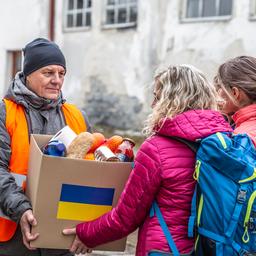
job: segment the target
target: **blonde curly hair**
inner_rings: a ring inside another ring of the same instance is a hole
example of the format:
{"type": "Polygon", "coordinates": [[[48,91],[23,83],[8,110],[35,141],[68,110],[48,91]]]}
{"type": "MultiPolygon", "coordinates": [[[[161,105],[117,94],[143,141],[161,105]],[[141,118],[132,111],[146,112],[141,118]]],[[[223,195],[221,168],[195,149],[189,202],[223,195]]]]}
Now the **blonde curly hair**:
{"type": "Polygon", "coordinates": [[[189,110],[202,109],[208,109],[217,110],[217,100],[218,96],[215,87],[209,83],[201,71],[192,66],[186,65],[180,65],[176,66],[171,66],[167,69],[157,74],[154,78],[154,85],[155,91],[158,97],[153,107],[153,112],[148,117],[145,122],[145,126],[143,130],[143,134],[149,136],[153,134],[163,123],[166,118],[172,118],[177,115],[189,110]]]}

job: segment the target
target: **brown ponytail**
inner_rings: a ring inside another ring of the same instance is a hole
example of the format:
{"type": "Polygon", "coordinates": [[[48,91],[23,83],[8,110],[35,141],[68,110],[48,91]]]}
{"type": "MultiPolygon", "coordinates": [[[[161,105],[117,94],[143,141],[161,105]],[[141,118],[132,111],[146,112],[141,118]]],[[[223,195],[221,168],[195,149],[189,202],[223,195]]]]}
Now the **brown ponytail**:
{"type": "Polygon", "coordinates": [[[249,56],[240,56],[235,58],[231,59],[224,63],[219,67],[217,75],[214,79],[214,82],[217,87],[223,87],[227,90],[231,89],[232,87],[236,87],[242,90],[248,97],[251,101],[256,102],[256,58],[249,56]]]}

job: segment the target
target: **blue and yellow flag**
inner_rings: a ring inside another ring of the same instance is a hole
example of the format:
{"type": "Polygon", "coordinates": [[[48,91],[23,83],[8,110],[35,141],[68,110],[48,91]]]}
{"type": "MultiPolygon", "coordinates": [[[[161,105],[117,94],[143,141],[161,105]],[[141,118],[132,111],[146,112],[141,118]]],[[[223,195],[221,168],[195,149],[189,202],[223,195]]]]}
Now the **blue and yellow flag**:
{"type": "Polygon", "coordinates": [[[95,219],[99,217],[112,209],[112,205],[114,193],[114,188],[105,188],[85,186],[76,185],[68,184],[62,184],[60,199],[58,206],[57,218],[60,219],[73,220],[86,221],[90,221],[95,219]]]}

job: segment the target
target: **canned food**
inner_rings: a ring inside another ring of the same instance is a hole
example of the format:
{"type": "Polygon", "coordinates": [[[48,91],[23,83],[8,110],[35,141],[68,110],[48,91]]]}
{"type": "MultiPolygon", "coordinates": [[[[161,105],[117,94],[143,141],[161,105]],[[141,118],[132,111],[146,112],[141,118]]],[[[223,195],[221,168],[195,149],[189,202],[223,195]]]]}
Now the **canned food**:
{"type": "Polygon", "coordinates": [[[108,147],[103,145],[104,146],[101,146],[95,150],[94,154],[95,156],[95,160],[100,161],[107,161],[116,162],[121,161],[118,158],[108,147]]]}
{"type": "Polygon", "coordinates": [[[132,139],[128,138],[124,138],[123,141],[118,147],[115,153],[119,160],[123,162],[132,162],[134,158],[133,147],[135,146],[135,142],[132,139]]]}

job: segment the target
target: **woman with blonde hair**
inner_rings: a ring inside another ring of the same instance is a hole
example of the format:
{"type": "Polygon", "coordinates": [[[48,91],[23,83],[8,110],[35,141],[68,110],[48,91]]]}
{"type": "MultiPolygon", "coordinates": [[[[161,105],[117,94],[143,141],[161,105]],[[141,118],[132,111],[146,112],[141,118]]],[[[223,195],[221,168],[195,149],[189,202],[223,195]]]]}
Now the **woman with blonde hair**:
{"type": "Polygon", "coordinates": [[[247,133],[256,145],[256,58],[249,56],[240,56],[229,60],[221,65],[218,70],[217,74],[214,80],[215,86],[217,87],[219,94],[222,98],[222,101],[220,105],[221,110],[223,114],[227,115],[232,122],[234,122],[235,127],[234,132],[235,134],[242,133],[247,133]]]}
{"type": "Polygon", "coordinates": [[[158,74],[154,80],[152,111],[147,120],[144,132],[148,137],[140,147],[135,160],[135,166],[132,171],[116,207],[106,214],[95,220],[78,224],[76,228],[63,230],[65,235],[77,234],[70,251],[78,253],[88,248],[92,248],[101,244],[122,238],[139,228],[138,241],[135,255],[143,256],[148,255],[193,255],[194,240],[188,237],[187,233],[188,219],[190,215],[191,202],[195,184],[193,176],[195,161],[195,154],[189,147],[173,138],[173,136],[192,141],[198,140],[217,132],[231,131],[231,129],[217,109],[217,94],[214,87],[209,84],[203,74],[193,67],[182,65],[178,66],[172,66],[158,74]],[[155,212],[150,211],[153,201],[157,203],[173,240],[172,244],[168,243],[155,212]]]}

